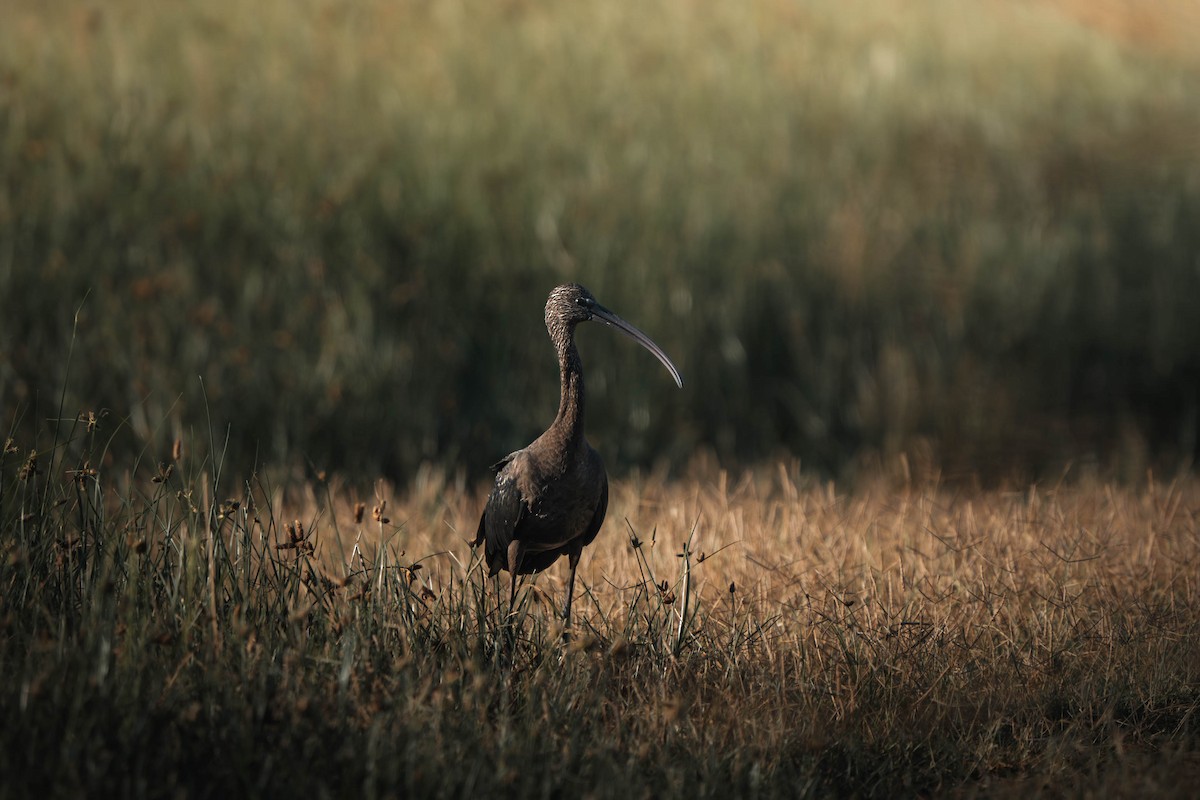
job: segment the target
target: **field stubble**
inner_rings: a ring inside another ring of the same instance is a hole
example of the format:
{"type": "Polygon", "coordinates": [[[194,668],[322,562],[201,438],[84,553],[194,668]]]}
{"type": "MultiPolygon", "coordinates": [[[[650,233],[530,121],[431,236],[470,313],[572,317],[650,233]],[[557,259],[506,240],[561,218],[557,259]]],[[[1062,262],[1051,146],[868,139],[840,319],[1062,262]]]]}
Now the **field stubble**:
{"type": "Polygon", "coordinates": [[[431,467],[407,487],[359,491],[329,483],[274,485],[259,477],[237,488],[210,463],[186,455],[153,469],[135,462],[123,476],[45,450],[33,461],[13,444],[0,464],[2,483],[0,706],[6,709],[2,770],[30,790],[114,789],[129,794],[314,791],[318,794],[465,793],[728,794],[989,792],[1181,791],[1197,773],[1198,638],[1197,579],[1199,484],[1192,478],[1127,487],[1091,483],[995,492],[879,482],[848,489],[811,480],[791,463],[734,476],[701,459],[682,480],[645,475],[615,482],[608,525],[581,563],[574,636],[561,639],[562,564],[525,585],[515,621],[507,619],[469,546],[484,492],[431,467]]]}

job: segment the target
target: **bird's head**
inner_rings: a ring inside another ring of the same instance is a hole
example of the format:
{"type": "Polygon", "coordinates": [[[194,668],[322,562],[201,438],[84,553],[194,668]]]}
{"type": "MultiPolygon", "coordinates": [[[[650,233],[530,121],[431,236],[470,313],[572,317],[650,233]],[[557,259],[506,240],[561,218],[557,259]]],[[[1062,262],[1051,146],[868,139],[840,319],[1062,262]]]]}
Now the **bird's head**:
{"type": "Polygon", "coordinates": [[[599,305],[589,290],[581,285],[572,283],[559,286],[551,291],[545,309],[545,319],[547,327],[553,335],[555,329],[562,326],[571,327],[579,323],[593,320],[592,310],[599,305]]]}
{"type": "Polygon", "coordinates": [[[678,370],[662,350],[645,334],[597,302],[589,290],[578,284],[571,283],[559,286],[552,290],[547,301],[545,312],[546,325],[551,337],[556,343],[569,341],[575,326],[581,322],[598,321],[614,328],[632,338],[652,353],[669,370],[678,386],[682,388],[682,379],[678,370]]]}

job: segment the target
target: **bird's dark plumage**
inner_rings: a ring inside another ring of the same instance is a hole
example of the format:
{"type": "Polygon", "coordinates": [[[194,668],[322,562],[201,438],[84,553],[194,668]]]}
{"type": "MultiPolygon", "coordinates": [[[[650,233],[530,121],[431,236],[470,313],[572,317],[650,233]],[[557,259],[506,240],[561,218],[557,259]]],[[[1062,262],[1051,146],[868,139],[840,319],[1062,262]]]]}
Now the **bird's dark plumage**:
{"type": "Polygon", "coordinates": [[[576,324],[594,319],[614,327],[638,341],[663,362],[681,387],[683,383],[674,365],[648,337],[600,305],[585,287],[569,284],[555,288],[548,298],[545,314],[546,325],[557,352],[560,367],[561,389],[559,412],[550,427],[527,448],[513,452],[495,465],[496,480],[481,518],[473,546],[483,545],[490,575],[505,569],[511,573],[511,596],[515,596],[516,576],[545,570],[564,554],[569,558],[571,575],[564,615],[569,619],[575,572],[582,549],[596,538],[605,517],[608,499],[607,477],[600,455],[588,444],[583,434],[584,395],[582,366],[573,336],[576,324]]]}
{"type": "Polygon", "coordinates": [[[598,453],[585,442],[587,455],[577,463],[546,464],[545,448],[532,446],[508,456],[499,466],[494,487],[480,522],[475,544],[484,544],[490,575],[509,568],[508,549],[514,539],[524,542],[526,548],[516,573],[527,574],[543,571],[560,557],[589,544],[594,540],[604,520],[608,497],[607,477],[598,453]]]}

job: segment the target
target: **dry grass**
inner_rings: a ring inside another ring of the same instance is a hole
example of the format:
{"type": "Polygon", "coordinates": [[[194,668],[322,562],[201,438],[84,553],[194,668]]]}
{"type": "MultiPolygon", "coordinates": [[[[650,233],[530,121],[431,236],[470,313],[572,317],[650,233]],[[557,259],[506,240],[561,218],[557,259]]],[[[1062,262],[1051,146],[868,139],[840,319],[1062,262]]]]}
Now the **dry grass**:
{"type": "Polygon", "coordinates": [[[563,597],[561,564],[527,585],[514,622],[467,546],[485,493],[430,469],[403,488],[360,494],[348,487],[253,480],[239,487],[188,446],[180,459],[158,467],[122,459],[93,441],[86,417],[74,442],[41,449],[35,462],[15,442],[0,462],[0,706],[7,714],[0,769],[32,792],[118,791],[128,795],[266,793],[457,795],[482,791],[527,795],[728,795],[993,793],[1179,792],[1197,772],[1200,665],[1197,597],[1200,484],[1192,477],[1127,487],[1102,484],[1028,488],[1008,493],[882,483],[850,489],[813,482],[791,464],[734,477],[701,460],[679,481],[647,476],[615,481],[608,525],[581,564],[575,635],[564,643],[555,613],[563,597]]]}
{"type": "MultiPolygon", "coordinates": [[[[879,485],[846,493],[831,484],[813,486],[791,465],[776,469],[734,477],[712,466],[698,466],[690,479],[670,483],[650,478],[618,483],[607,529],[582,563],[586,602],[578,603],[580,635],[565,653],[586,650],[589,667],[622,690],[599,698],[607,722],[592,734],[619,752],[639,744],[653,762],[656,740],[700,743],[780,789],[800,776],[812,790],[868,795],[950,788],[991,793],[1164,790],[1200,770],[1196,751],[1200,669],[1197,665],[1200,487],[1193,479],[1133,487],[1090,485],[988,493],[879,485]]],[[[435,553],[413,579],[437,617],[459,602],[477,564],[465,545],[484,499],[429,472],[390,506],[400,526],[348,525],[338,549],[385,540],[411,555],[435,553]]],[[[535,583],[536,619],[550,620],[564,594],[565,569],[555,568],[535,583]]],[[[350,521],[353,508],[336,502],[328,513],[350,521]]]]}

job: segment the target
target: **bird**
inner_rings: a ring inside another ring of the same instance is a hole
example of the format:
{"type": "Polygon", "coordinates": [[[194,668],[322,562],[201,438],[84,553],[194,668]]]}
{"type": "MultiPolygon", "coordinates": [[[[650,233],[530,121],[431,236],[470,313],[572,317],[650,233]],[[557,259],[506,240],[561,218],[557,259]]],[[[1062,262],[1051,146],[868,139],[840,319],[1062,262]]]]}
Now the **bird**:
{"type": "Polygon", "coordinates": [[[667,368],[679,388],[684,387],[681,375],[666,353],[645,334],[600,304],[588,289],[574,282],[556,287],[550,292],[545,309],[545,324],[556,351],[560,370],[560,401],[557,415],[547,430],[525,448],[512,452],[491,467],[496,477],[481,517],[472,549],[483,545],[490,578],[505,569],[510,573],[510,608],[514,607],[518,576],[544,571],[565,554],[568,558],[570,573],[563,617],[569,627],[576,572],[583,548],[595,539],[605,519],[608,502],[608,480],[602,459],[584,436],[585,395],[582,364],[575,340],[576,325],[593,321],[603,323],[630,337],[647,349],[667,368]]]}

